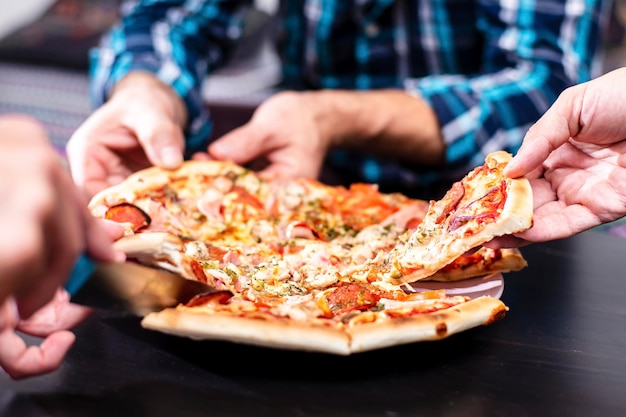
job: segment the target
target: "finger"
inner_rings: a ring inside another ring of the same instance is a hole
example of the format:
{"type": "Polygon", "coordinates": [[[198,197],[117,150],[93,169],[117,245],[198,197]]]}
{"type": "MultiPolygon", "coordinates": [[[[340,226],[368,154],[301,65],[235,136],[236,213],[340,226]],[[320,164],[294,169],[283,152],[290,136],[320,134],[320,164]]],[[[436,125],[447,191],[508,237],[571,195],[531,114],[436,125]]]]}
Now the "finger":
{"type": "MultiPolygon", "coordinates": [[[[55,183],[57,190],[55,208],[50,214],[43,226],[45,242],[44,243],[50,252],[46,268],[45,274],[40,281],[38,291],[34,291],[29,295],[28,300],[19,299],[20,312],[23,318],[29,317],[33,312],[44,304],[48,303],[50,299],[43,296],[44,292],[53,291],[53,296],[58,296],[58,288],[64,285],[71,273],[79,256],[87,250],[89,226],[96,227],[97,223],[87,209],[87,201],[74,185],[67,171],[57,167],[55,174],[55,183]]],[[[109,256],[113,257],[113,250],[111,242],[105,232],[100,229],[95,239],[102,242],[103,251],[108,250],[109,256]]]]}
{"type": "Polygon", "coordinates": [[[292,166],[287,166],[276,163],[274,163],[263,169],[264,170],[259,171],[259,175],[263,178],[269,180],[274,180],[278,178],[296,178],[305,177],[314,178],[316,177],[315,173],[312,175],[306,174],[290,168],[292,166]]]}
{"type": "Polygon", "coordinates": [[[519,150],[513,159],[506,167],[504,173],[509,176],[515,178],[525,175],[540,166],[552,151],[568,141],[571,137],[575,137],[580,131],[581,127],[580,120],[581,116],[582,100],[584,96],[585,85],[579,85],[566,89],[556,101],[528,131],[519,150]]]}
{"type": "Polygon", "coordinates": [[[46,337],[51,334],[58,331],[71,329],[84,320],[94,311],[90,308],[71,303],[69,294],[64,289],[58,289],[53,299],[47,304],[37,311],[28,319],[19,321],[16,328],[24,333],[39,337],[46,337]]]}
{"type": "Polygon", "coordinates": [[[232,161],[241,165],[245,165],[254,160],[268,153],[272,149],[268,147],[270,141],[258,131],[254,129],[252,124],[248,123],[231,131],[215,141],[208,147],[208,155],[216,159],[232,161]]]}
{"type": "Polygon", "coordinates": [[[166,169],[176,169],[183,163],[184,137],[181,127],[173,121],[163,117],[163,114],[156,112],[143,111],[139,114],[136,114],[131,122],[126,121],[131,129],[137,133],[137,137],[151,163],[166,169]]]}
{"type": "Polygon", "coordinates": [[[532,227],[526,231],[516,234],[520,238],[533,242],[541,242],[565,238],[597,226],[601,223],[598,218],[587,209],[580,205],[572,205],[560,210],[550,210],[550,214],[541,214],[536,216],[532,227]]]}
{"type": "Polygon", "coordinates": [[[75,336],[72,332],[66,331],[62,331],[56,332],[47,337],[39,346],[33,346],[27,347],[23,340],[12,329],[7,329],[0,333],[0,365],[12,379],[18,379],[39,375],[54,371],[60,366],[65,356],[71,347],[75,340],[75,336]]]}
{"type": "MultiPolygon", "coordinates": [[[[50,184],[55,188],[52,193],[52,203],[47,204],[45,209],[41,211],[42,217],[41,225],[43,242],[40,257],[45,263],[44,270],[39,274],[36,285],[27,292],[17,297],[20,314],[23,319],[28,317],[51,300],[59,286],[63,285],[73,268],[77,258],[85,249],[86,241],[83,221],[82,217],[86,216],[87,209],[84,199],[74,186],[68,172],[57,164],[52,164],[50,171],[50,184]]],[[[103,237],[107,236],[102,232],[103,237]]]]}
{"type": "Polygon", "coordinates": [[[209,160],[213,160],[209,154],[204,152],[198,152],[193,154],[191,159],[194,160],[205,161],[209,160]]]}
{"type": "Polygon", "coordinates": [[[102,262],[122,262],[126,260],[126,256],[124,252],[116,250],[113,246],[112,242],[122,237],[125,231],[124,226],[116,222],[97,219],[93,217],[86,207],[81,207],[81,214],[84,226],[84,236],[86,243],[86,248],[84,249],[94,260],[102,262]]]}
{"type": "Polygon", "coordinates": [[[69,331],[56,332],[47,337],[40,346],[27,347],[24,341],[14,330],[19,318],[14,301],[10,298],[0,305],[0,367],[5,370],[10,377],[17,379],[46,373],[58,368],[67,352],[75,340],[75,336],[69,331]]]}
{"type": "Polygon", "coordinates": [[[267,181],[276,181],[280,178],[283,178],[284,176],[281,170],[280,170],[275,167],[271,167],[266,169],[259,172],[258,173],[259,177],[267,181]]]}
{"type": "MultiPolygon", "coordinates": [[[[5,231],[0,238],[0,274],[3,282],[0,286],[0,301],[5,299],[9,294],[24,295],[36,288],[38,283],[38,278],[44,277],[45,269],[45,262],[42,256],[40,231],[31,224],[14,223],[7,226],[5,222],[0,220],[0,228],[5,231]],[[15,227],[20,229],[20,240],[11,238],[12,234],[7,232],[8,227],[15,227]]],[[[51,292],[48,297],[52,296],[51,292]]]]}
{"type": "MultiPolygon", "coordinates": [[[[154,165],[148,159],[137,138],[136,131],[123,124],[123,118],[133,119],[133,108],[127,111],[124,100],[109,101],[93,113],[76,131],[67,143],[66,150],[73,180],[89,197],[106,188],[120,182],[133,172],[154,165]]],[[[146,106],[137,105],[137,109],[142,109],[146,106]]]]}
{"type": "MultiPolygon", "coordinates": [[[[59,243],[61,250],[56,259],[61,259],[66,255],[72,261],[71,268],[78,255],[86,250],[94,259],[102,261],[123,261],[126,257],[119,252],[114,250],[111,244],[112,240],[109,233],[105,230],[100,222],[93,218],[87,208],[87,201],[84,195],[77,190],[68,176],[63,176],[59,179],[61,190],[67,190],[60,204],[64,206],[61,216],[66,216],[58,219],[62,229],[53,234],[63,236],[59,243]],[[72,251],[64,252],[68,242],[78,242],[77,253],[72,251]],[[64,226],[74,224],[78,226],[78,230],[64,226]]],[[[110,185],[107,181],[109,179],[105,170],[101,170],[96,176],[105,180],[96,180],[97,184],[95,186],[97,191],[110,185]]],[[[94,186],[93,181],[88,181],[86,191],[89,192],[89,188],[94,186]]],[[[114,230],[109,225],[109,231],[114,230]]]]}
{"type": "Polygon", "coordinates": [[[504,175],[513,178],[517,178],[525,176],[533,172],[538,172],[543,162],[553,149],[550,140],[542,133],[544,128],[538,122],[528,131],[518,152],[507,165],[504,170],[504,175]]]}
{"type": "Polygon", "coordinates": [[[122,109],[121,119],[124,126],[134,132],[148,159],[151,163],[166,169],[174,169],[179,167],[183,161],[185,143],[184,139],[183,128],[187,123],[187,111],[183,100],[170,86],[158,79],[157,75],[142,71],[132,71],[118,81],[113,90],[109,103],[114,103],[115,107],[122,109]]]}
{"type": "Polygon", "coordinates": [[[48,137],[44,127],[37,119],[26,115],[18,114],[11,114],[9,115],[0,115],[0,130],[2,133],[2,139],[11,140],[18,138],[25,141],[42,142],[48,143],[48,137]]]}
{"type": "MultiPolygon", "coordinates": [[[[17,191],[12,193],[10,198],[3,199],[0,203],[0,234],[0,276],[3,280],[2,291],[14,292],[19,295],[24,295],[38,287],[40,278],[44,276],[49,255],[42,229],[43,219],[54,205],[53,194],[43,181],[37,176],[23,177],[17,191]],[[20,193],[19,190],[29,190],[25,193],[20,193]]],[[[47,292],[44,296],[51,297],[53,292],[47,292]]]]}
{"type": "Polygon", "coordinates": [[[25,320],[27,320],[33,316],[38,311],[49,303],[54,295],[54,289],[50,290],[54,282],[62,281],[66,280],[69,275],[69,271],[65,274],[59,273],[58,269],[55,269],[41,279],[42,283],[34,290],[22,296],[16,296],[16,301],[18,308],[20,317],[25,320]]]}
{"type": "Polygon", "coordinates": [[[557,201],[557,197],[555,193],[550,182],[543,178],[538,178],[530,181],[533,197],[533,205],[534,211],[541,207],[549,203],[557,201]]]}
{"type": "Polygon", "coordinates": [[[66,154],[73,180],[79,187],[100,190],[106,188],[106,172],[103,167],[105,166],[100,162],[99,157],[111,157],[110,152],[106,152],[106,155],[99,155],[104,149],[93,142],[94,139],[107,134],[107,127],[115,125],[116,111],[105,104],[105,105],[92,114],[71,136],[66,145],[66,154]],[[87,184],[95,181],[97,184],[87,184]]]}
{"type": "MultiPolygon", "coordinates": [[[[124,232],[124,228],[120,223],[98,219],[92,215],[87,207],[88,203],[84,195],[74,188],[71,198],[67,198],[70,202],[70,208],[68,212],[77,211],[76,215],[81,219],[80,224],[82,228],[82,238],[85,242],[85,247],[80,249],[83,253],[85,251],[95,260],[105,262],[123,262],[126,258],[124,253],[113,248],[112,242],[123,236],[124,232]]],[[[69,183],[63,185],[73,190],[73,184],[69,183]]],[[[64,243],[60,242],[61,246],[64,243]]]]}
{"type": "Polygon", "coordinates": [[[125,232],[125,227],[121,224],[115,221],[106,219],[97,219],[96,220],[99,224],[112,241],[117,240],[123,236],[125,232]]]}
{"type": "Polygon", "coordinates": [[[68,303],[61,311],[53,314],[46,312],[47,317],[40,315],[39,311],[37,312],[27,320],[21,321],[16,328],[23,333],[38,337],[45,337],[53,333],[63,330],[70,330],[88,318],[94,312],[91,308],[72,303],[68,303]],[[50,319],[54,315],[54,320],[50,319]]]}

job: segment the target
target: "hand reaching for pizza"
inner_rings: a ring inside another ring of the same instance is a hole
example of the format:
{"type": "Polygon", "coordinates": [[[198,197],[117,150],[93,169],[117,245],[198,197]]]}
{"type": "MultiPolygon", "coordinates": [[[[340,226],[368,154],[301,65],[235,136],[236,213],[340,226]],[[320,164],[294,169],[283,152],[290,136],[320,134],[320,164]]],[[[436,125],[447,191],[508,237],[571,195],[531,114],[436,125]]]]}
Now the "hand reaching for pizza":
{"type": "Polygon", "coordinates": [[[616,220],[626,215],[626,117],[626,96],[618,86],[626,86],[626,69],[618,69],[592,81],[567,89],[537,123],[528,131],[521,148],[505,170],[506,174],[512,177],[527,176],[531,181],[534,198],[534,224],[532,228],[514,236],[499,238],[487,245],[494,247],[514,247],[529,243],[564,238],[602,224],[616,220]]]}
{"type": "MultiPolygon", "coordinates": [[[[70,273],[79,254],[88,253],[94,260],[111,262],[125,260],[125,254],[114,251],[111,241],[123,235],[123,228],[118,224],[96,219],[89,212],[84,197],[72,182],[71,176],[48,141],[45,132],[34,120],[21,116],[4,116],[0,120],[0,229],[4,231],[0,235],[0,301],[3,317],[0,326],[3,336],[0,346],[2,358],[12,357],[20,352],[20,346],[11,335],[15,326],[21,327],[22,320],[29,318],[52,300],[57,300],[57,289],[63,285],[70,273]]],[[[65,336],[61,336],[60,352],[72,342],[65,336]]],[[[20,368],[19,364],[9,364],[17,373],[20,368]]],[[[45,357],[42,363],[50,364],[53,359],[45,357]]],[[[35,368],[27,368],[24,373],[30,372],[35,368]]],[[[5,365],[6,361],[0,359],[0,364],[5,365]]]]}
{"type": "Polygon", "coordinates": [[[248,123],[228,133],[209,146],[207,154],[197,154],[193,159],[208,159],[229,160],[241,165],[259,161],[266,167],[262,168],[262,173],[272,176],[316,178],[320,172],[329,144],[320,128],[321,124],[316,118],[316,107],[312,105],[311,99],[312,95],[305,93],[286,92],[277,94],[260,105],[248,123]]]}
{"type": "Polygon", "coordinates": [[[84,191],[90,197],[103,189],[120,182],[133,172],[154,165],[169,169],[177,168],[183,162],[184,138],[182,127],[185,123],[186,111],[179,97],[168,87],[148,73],[137,72],[128,74],[117,86],[110,99],[90,116],[77,130],[70,139],[67,146],[68,157],[74,180],[84,191]]]}
{"type": "Polygon", "coordinates": [[[270,177],[305,178],[318,178],[327,152],[332,148],[351,150],[426,167],[442,167],[444,157],[444,147],[439,125],[433,111],[425,101],[396,90],[363,91],[324,90],[312,92],[284,92],[274,95],[259,106],[250,122],[218,139],[208,147],[208,153],[195,155],[195,159],[214,159],[234,162],[257,170],[256,161],[261,162],[265,166],[259,170],[270,177]]]}

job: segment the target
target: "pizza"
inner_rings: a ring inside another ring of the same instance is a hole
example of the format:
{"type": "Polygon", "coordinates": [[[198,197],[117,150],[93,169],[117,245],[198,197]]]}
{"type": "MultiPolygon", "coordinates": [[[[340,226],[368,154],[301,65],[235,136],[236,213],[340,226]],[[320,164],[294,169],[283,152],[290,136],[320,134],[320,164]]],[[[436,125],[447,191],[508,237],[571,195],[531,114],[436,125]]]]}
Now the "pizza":
{"type": "Polygon", "coordinates": [[[375,184],[353,184],[348,187],[327,185],[312,179],[267,179],[250,170],[226,161],[188,161],[174,172],[153,167],[132,174],[125,181],[94,196],[89,207],[94,216],[123,223],[127,234],[115,243],[131,260],[152,267],[165,269],[190,279],[208,283],[215,290],[192,298],[188,303],[146,315],[141,323],[146,328],[195,339],[214,339],[280,348],[305,350],[344,355],[415,341],[437,340],[479,325],[489,324],[503,317],[508,308],[498,298],[448,294],[443,288],[416,292],[410,284],[415,281],[456,281],[519,270],[527,265],[518,249],[493,249],[480,246],[495,236],[523,231],[532,225],[532,196],[527,179],[508,179],[501,172],[512,155],[498,151],[487,156],[486,161],[453,186],[443,198],[434,202],[416,199],[397,193],[381,193],[375,184]]]}
{"type": "MultiPolygon", "coordinates": [[[[512,179],[502,174],[504,168],[512,156],[504,151],[488,154],[483,165],[475,168],[462,179],[454,184],[441,200],[430,202],[428,211],[416,229],[405,232],[389,254],[385,255],[387,269],[383,272],[384,278],[394,283],[411,282],[431,276],[441,270],[456,266],[469,265],[476,266],[476,262],[492,256],[486,248],[476,254],[479,258],[472,261],[467,256],[460,258],[469,251],[498,236],[514,233],[531,228],[533,205],[532,192],[529,181],[512,179]]],[[[508,262],[515,263],[516,259],[510,258],[508,262]]]]}

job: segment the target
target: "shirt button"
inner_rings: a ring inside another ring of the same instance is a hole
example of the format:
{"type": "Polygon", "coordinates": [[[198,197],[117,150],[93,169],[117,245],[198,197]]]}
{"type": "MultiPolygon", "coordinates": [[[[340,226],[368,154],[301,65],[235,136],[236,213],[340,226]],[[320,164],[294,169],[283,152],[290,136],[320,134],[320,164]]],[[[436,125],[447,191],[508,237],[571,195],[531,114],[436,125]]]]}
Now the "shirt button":
{"type": "Polygon", "coordinates": [[[365,28],[365,32],[368,37],[373,37],[377,36],[379,32],[379,28],[376,24],[372,23],[369,23],[365,28]]]}

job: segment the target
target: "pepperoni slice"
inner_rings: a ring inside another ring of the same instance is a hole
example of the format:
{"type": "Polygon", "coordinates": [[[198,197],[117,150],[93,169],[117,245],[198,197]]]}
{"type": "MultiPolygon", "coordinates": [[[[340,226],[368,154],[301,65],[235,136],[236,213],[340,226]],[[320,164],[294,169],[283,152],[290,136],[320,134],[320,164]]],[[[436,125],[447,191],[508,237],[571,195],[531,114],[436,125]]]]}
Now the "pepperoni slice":
{"type": "Polygon", "coordinates": [[[138,207],[130,203],[124,202],[109,208],[105,214],[105,218],[111,220],[121,223],[128,223],[132,224],[132,230],[136,232],[141,229],[149,226],[151,222],[150,216],[138,207]]]}

